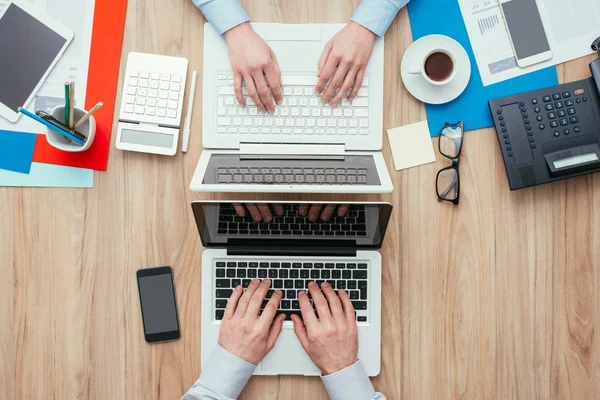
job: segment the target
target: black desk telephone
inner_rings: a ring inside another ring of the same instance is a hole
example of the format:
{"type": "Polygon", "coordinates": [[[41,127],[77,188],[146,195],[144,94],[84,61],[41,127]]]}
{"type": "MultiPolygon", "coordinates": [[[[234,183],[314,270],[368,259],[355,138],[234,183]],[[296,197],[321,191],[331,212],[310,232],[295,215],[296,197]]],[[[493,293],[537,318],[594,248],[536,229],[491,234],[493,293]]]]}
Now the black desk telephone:
{"type": "MultiPolygon", "coordinates": [[[[567,178],[600,171],[600,58],[589,64],[593,77],[587,79],[489,101],[508,177],[510,188],[514,190],[567,178]]],[[[600,38],[592,46],[596,51],[600,43],[600,38]]]]}

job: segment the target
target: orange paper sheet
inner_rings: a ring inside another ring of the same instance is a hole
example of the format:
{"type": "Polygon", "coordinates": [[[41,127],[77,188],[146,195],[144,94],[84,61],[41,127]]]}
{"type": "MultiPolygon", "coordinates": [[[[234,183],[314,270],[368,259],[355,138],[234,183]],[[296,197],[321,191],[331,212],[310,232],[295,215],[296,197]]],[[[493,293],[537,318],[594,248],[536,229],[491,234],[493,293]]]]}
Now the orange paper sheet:
{"type": "Polygon", "coordinates": [[[58,150],[48,144],[45,135],[38,135],[36,141],[33,157],[34,162],[53,164],[100,170],[106,170],[108,157],[119,71],[127,4],[127,0],[96,0],[95,5],[87,88],[85,108],[89,110],[100,101],[105,105],[94,115],[97,125],[96,137],[92,146],[87,151],[80,153],[69,153],[58,150]]]}

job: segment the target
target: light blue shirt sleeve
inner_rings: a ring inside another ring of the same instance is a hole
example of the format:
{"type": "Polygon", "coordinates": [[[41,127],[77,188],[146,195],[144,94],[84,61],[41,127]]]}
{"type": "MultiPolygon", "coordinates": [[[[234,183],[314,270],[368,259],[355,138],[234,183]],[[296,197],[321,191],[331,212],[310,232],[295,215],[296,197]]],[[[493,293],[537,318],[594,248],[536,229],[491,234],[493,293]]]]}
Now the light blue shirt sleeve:
{"type": "Polygon", "coordinates": [[[356,363],[348,367],[333,374],[321,377],[327,391],[331,400],[387,400],[384,395],[375,391],[369,378],[360,361],[357,361],[356,363]]]}
{"type": "Polygon", "coordinates": [[[363,0],[355,12],[351,20],[365,27],[380,37],[383,37],[399,11],[403,7],[410,1],[408,0],[363,0]]]}
{"type": "Polygon", "coordinates": [[[237,357],[218,345],[217,346],[211,357],[207,362],[198,380],[180,400],[234,400],[238,398],[254,371],[256,366],[237,357]]]}
{"type": "MultiPolygon", "coordinates": [[[[257,366],[239,358],[218,345],[210,358],[197,381],[180,400],[235,400],[241,393],[257,366]]],[[[375,391],[360,361],[334,374],[321,377],[331,399],[332,400],[386,400],[385,396],[375,391]]]]}
{"type": "Polygon", "coordinates": [[[192,0],[194,4],[198,7],[211,24],[217,31],[219,35],[221,35],[232,28],[240,24],[250,20],[248,15],[245,10],[241,5],[238,0],[192,0]]]}

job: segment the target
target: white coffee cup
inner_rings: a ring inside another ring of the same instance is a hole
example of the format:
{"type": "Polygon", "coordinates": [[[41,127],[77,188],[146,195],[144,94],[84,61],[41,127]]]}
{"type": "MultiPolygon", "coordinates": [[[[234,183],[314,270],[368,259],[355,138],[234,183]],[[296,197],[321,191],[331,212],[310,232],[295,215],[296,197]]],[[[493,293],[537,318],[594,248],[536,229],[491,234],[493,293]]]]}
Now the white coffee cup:
{"type": "MultiPolygon", "coordinates": [[[[82,146],[78,144],[70,141],[59,133],[53,130],[48,128],[46,132],[46,141],[52,146],[60,150],[68,152],[83,152],[90,148],[94,140],[96,131],[96,123],[94,117],[91,116],[75,130],[87,138],[82,146]]],[[[57,106],[50,113],[53,117],[59,121],[63,121],[65,114],[65,106],[57,106]]],[[[74,110],[74,121],[76,122],[87,113],[86,111],[75,107],[74,110]]]]}
{"type": "Polygon", "coordinates": [[[424,56],[419,65],[408,66],[408,72],[411,74],[421,74],[424,79],[428,82],[433,85],[440,86],[446,85],[453,81],[457,75],[458,67],[456,62],[456,58],[452,52],[447,49],[441,48],[436,48],[426,53],[425,58],[424,56]],[[427,75],[426,68],[426,64],[429,57],[436,53],[442,53],[446,55],[451,58],[452,64],[452,71],[448,77],[443,80],[436,80],[432,79],[427,75]]]}

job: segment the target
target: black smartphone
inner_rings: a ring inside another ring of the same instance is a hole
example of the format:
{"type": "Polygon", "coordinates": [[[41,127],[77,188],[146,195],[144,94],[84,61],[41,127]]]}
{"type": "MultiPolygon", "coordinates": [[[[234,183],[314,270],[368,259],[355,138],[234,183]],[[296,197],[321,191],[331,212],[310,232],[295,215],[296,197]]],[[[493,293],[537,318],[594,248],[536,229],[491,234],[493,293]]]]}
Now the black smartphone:
{"type": "Polygon", "coordinates": [[[137,271],[137,277],[145,339],[148,343],[153,343],[179,339],[180,333],[176,302],[172,268],[168,266],[144,268],[137,271]]]}

